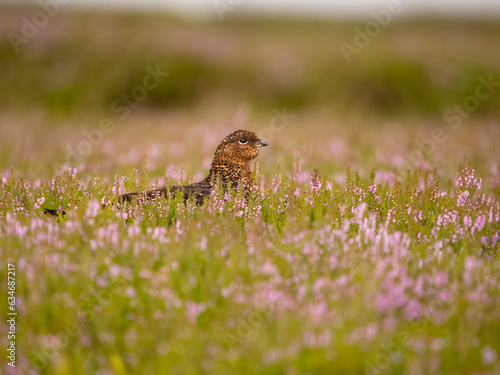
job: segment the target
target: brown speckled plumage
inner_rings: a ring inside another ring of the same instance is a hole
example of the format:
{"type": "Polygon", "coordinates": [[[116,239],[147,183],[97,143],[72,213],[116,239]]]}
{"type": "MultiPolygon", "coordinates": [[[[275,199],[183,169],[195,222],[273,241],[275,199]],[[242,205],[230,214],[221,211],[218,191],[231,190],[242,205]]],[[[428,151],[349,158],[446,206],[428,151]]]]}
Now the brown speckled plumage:
{"type": "Polygon", "coordinates": [[[56,209],[45,208],[42,212],[45,214],[56,217],[59,216],[60,213],[62,217],[66,215],[66,213],[64,210],[56,209]]]}
{"type": "MultiPolygon", "coordinates": [[[[209,197],[218,180],[225,191],[229,183],[234,188],[241,189],[247,193],[253,185],[253,180],[251,170],[248,162],[258,156],[261,148],[269,144],[258,137],[255,133],[244,130],[237,130],[223,139],[217,148],[207,177],[201,181],[190,185],[165,187],[150,191],[143,195],[145,198],[150,199],[156,196],[167,196],[168,192],[173,196],[182,190],[185,200],[193,197],[196,203],[200,205],[204,202],[204,199],[209,197]]],[[[119,202],[129,202],[135,199],[141,195],[140,193],[130,193],[119,196],[119,202]]]]}

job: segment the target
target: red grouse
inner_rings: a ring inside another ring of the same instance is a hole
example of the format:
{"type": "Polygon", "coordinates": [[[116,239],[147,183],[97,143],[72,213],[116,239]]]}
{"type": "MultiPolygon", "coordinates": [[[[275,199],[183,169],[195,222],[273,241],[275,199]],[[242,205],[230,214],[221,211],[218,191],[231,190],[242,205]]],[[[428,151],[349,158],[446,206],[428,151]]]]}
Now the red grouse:
{"type": "MultiPolygon", "coordinates": [[[[149,199],[159,196],[167,196],[169,191],[171,196],[175,196],[178,192],[183,192],[185,202],[192,196],[198,205],[203,204],[205,198],[209,197],[217,182],[221,184],[224,190],[226,190],[229,182],[233,188],[243,190],[247,195],[253,185],[253,180],[251,170],[249,165],[249,161],[257,157],[262,147],[269,146],[267,142],[259,138],[255,133],[244,130],[237,130],[224,138],[217,148],[207,177],[199,182],[188,185],[164,187],[154,190],[146,192],[143,196],[149,199]]],[[[142,195],[141,193],[129,193],[119,196],[119,202],[129,202],[142,195]]]]}
{"type": "MultiPolygon", "coordinates": [[[[242,189],[247,195],[253,185],[253,180],[251,170],[249,165],[249,161],[257,157],[262,147],[269,146],[267,142],[259,138],[255,133],[244,130],[237,130],[223,139],[216,149],[213,161],[208,176],[199,182],[188,185],[164,187],[154,190],[146,192],[144,195],[140,193],[129,193],[120,196],[118,200],[120,203],[129,202],[140,196],[151,199],[157,196],[167,196],[169,191],[173,197],[179,192],[183,192],[184,200],[187,201],[190,197],[194,198],[195,202],[199,205],[203,204],[204,200],[210,196],[211,192],[219,181],[225,191],[229,183],[233,188],[242,189]]],[[[65,215],[65,211],[54,209],[45,209],[44,212],[52,216],[65,215]]]]}

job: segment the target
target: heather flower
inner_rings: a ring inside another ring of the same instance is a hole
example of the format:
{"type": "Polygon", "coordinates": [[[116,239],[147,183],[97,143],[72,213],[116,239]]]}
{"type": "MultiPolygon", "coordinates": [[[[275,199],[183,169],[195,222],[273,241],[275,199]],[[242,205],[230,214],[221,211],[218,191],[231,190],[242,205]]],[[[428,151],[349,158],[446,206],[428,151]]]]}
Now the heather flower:
{"type": "Polygon", "coordinates": [[[482,178],[475,178],[475,170],[466,168],[462,170],[462,171],[455,184],[459,188],[463,190],[472,190],[472,193],[480,189],[482,185],[482,178]]]}
{"type": "Polygon", "coordinates": [[[328,311],[328,307],[325,301],[319,301],[321,302],[315,304],[311,306],[310,310],[312,315],[317,319],[321,319],[324,318],[324,317],[328,311]]]}
{"type": "Polygon", "coordinates": [[[414,299],[410,299],[405,306],[404,313],[406,319],[409,320],[415,319],[421,316],[421,306],[418,300],[414,299]]]}
{"type": "Polygon", "coordinates": [[[491,238],[491,247],[494,247],[496,244],[499,238],[500,231],[496,232],[491,238]]]}
{"type": "Polygon", "coordinates": [[[204,252],[205,251],[207,250],[207,237],[205,236],[203,236],[200,241],[199,246],[200,250],[204,252]]]}
{"type": "Polygon", "coordinates": [[[273,181],[272,186],[272,190],[273,194],[276,194],[281,185],[281,174],[278,173],[274,178],[273,181]]]}
{"type": "Polygon", "coordinates": [[[191,301],[186,301],[185,304],[186,310],[186,314],[189,319],[191,322],[195,322],[199,314],[205,311],[207,306],[203,303],[198,303],[191,301]]]}
{"type": "Polygon", "coordinates": [[[460,207],[464,206],[470,201],[469,197],[470,195],[469,191],[466,190],[466,191],[459,193],[458,197],[457,198],[457,206],[460,207]]]}
{"type": "Polygon", "coordinates": [[[468,228],[472,226],[472,220],[470,216],[468,215],[466,215],[463,219],[463,221],[465,228],[468,228]]]}
{"type": "Polygon", "coordinates": [[[369,323],[365,328],[365,339],[369,342],[371,342],[376,336],[379,330],[378,331],[378,327],[376,323],[369,323]]]}
{"type": "Polygon", "coordinates": [[[311,175],[311,179],[310,182],[312,191],[316,192],[318,195],[322,185],[322,184],[319,179],[318,172],[316,171],[311,175]]]}
{"type": "Polygon", "coordinates": [[[482,243],[484,247],[489,248],[489,238],[486,236],[482,236],[481,239],[481,243],[482,243]]]}
{"type": "Polygon", "coordinates": [[[85,218],[92,218],[98,215],[101,205],[99,202],[99,201],[94,199],[90,201],[87,209],[85,214],[85,218]]]}
{"type": "Polygon", "coordinates": [[[489,346],[484,346],[481,352],[483,364],[486,365],[492,364],[497,358],[497,351],[492,348],[489,346]]]}
{"type": "Polygon", "coordinates": [[[39,209],[41,205],[45,202],[45,197],[41,197],[40,199],[39,197],[34,205],[34,208],[37,209],[39,209]]]}
{"type": "Polygon", "coordinates": [[[473,235],[475,230],[476,231],[481,232],[484,227],[485,223],[486,223],[486,219],[485,215],[479,215],[476,219],[474,226],[471,230],[473,235]]]}
{"type": "Polygon", "coordinates": [[[135,288],[131,287],[127,287],[125,291],[125,294],[129,297],[131,298],[135,296],[136,295],[136,291],[135,288]]]}

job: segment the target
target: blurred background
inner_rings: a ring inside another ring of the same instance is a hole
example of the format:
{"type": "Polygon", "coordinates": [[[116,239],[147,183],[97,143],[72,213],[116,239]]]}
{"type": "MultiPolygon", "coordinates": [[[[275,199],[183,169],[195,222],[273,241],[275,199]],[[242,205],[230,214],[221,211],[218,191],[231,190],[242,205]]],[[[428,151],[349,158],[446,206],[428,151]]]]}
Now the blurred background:
{"type": "Polygon", "coordinates": [[[73,166],[85,173],[111,176],[145,164],[154,176],[164,176],[181,166],[186,179],[199,177],[207,171],[215,145],[227,134],[239,127],[255,131],[269,139],[272,146],[259,156],[261,171],[274,172],[278,166],[289,170],[299,157],[305,169],[319,168],[321,173],[341,180],[348,164],[366,177],[372,168],[382,170],[386,179],[397,176],[408,167],[431,170],[436,166],[445,177],[454,172],[464,157],[479,169],[497,176],[499,155],[494,139],[499,139],[500,97],[498,90],[500,75],[500,2],[493,0],[418,1],[404,0],[316,1],[284,0],[196,0],[182,1],[140,0],[76,0],[4,1],[0,1],[0,129],[2,133],[0,163],[5,176],[13,168],[27,178],[38,179],[73,166]],[[443,129],[446,141],[430,143],[435,129],[443,129]],[[487,98],[477,98],[477,89],[489,82],[487,98]]]}

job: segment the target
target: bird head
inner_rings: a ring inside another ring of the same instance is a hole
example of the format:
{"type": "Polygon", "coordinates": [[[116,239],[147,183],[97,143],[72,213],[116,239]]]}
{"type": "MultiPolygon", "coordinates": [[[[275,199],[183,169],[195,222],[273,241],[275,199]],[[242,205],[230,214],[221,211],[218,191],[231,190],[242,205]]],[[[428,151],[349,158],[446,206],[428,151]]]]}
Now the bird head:
{"type": "Polygon", "coordinates": [[[262,147],[268,146],[268,143],[260,138],[254,133],[246,130],[238,130],[225,137],[217,149],[215,155],[219,158],[238,163],[246,163],[258,156],[259,153],[262,147]]]}

